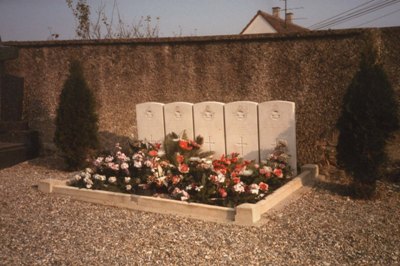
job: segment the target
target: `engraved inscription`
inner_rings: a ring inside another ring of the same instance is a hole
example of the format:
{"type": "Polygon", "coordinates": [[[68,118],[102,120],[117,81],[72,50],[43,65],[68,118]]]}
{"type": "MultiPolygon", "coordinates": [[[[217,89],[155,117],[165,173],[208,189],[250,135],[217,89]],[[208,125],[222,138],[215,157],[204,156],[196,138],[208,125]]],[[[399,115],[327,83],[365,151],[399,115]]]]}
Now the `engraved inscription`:
{"type": "Polygon", "coordinates": [[[150,108],[146,110],[145,113],[145,117],[149,119],[153,118],[154,115],[152,110],[150,108]]]}
{"type": "Polygon", "coordinates": [[[271,115],[271,119],[276,120],[278,120],[280,118],[280,114],[279,111],[275,110],[273,111],[272,111],[271,115]]]}
{"type": "Polygon", "coordinates": [[[211,110],[210,106],[207,105],[205,109],[202,113],[202,115],[203,119],[208,120],[212,120],[214,117],[215,113],[211,110]]]}
{"type": "Polygon", "coordinates": [[[175,109],[174,116],[177,120],[183,119],[182,118],[183,114],[182,113],[178,105],[175,109]]]}
{"type": "Polygon", "coordinates": [[[240,120],[245,120],[247,116],[247,111],[241,106],[239,106],[237,112],[236,110],[236,114],[235,114],[237,119],[240,120]]]}

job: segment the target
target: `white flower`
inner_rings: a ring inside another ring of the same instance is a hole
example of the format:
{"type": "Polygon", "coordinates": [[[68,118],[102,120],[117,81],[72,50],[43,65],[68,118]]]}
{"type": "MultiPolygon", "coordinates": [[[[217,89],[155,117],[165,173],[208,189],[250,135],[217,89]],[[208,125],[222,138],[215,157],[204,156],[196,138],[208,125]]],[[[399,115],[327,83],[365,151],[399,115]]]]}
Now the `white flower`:
{"type": "Polygon", "coordinates": [[[129,168],[129,165],[128,164],[124,162],[124,164],[123,162],[120,166],[120,168],[124,170],[129,168]]]}
{"type": "Polygon", "coordinates": [[[165,155],[165,151],[163,150],[159,150],[157,154],[158,157],[161,157],[165,155]]]}
{"type": "Polygon", "coordinates": [[[106,176],[104,175],[99,175],[99,180],[102,181],[106,181],[106,176]]]}
{"type": "Polygon", "coordinates": [[[115,176],[112,176],[108,178],[108,182],[112,184],[115,183],[116,183],[117,180],[115,176]]]}
{"type": "Polygon", "coordinates": [[[225,175],[221,174],[223,173],[218,173],[217,177],[217,181],[220,183],[224,183],[225,181],[225,175]]]}
{"type": "Polygon", "coordinates": [[[77,181],[81,180],[83,178],[81,176],[77,174],[77,175],[74,176],[74,179],[77,181]]]}
{"type": "Polygon", "coordinates": [[[243,170],[240,174],[244,176],[251,176],[253,173],[253,171],[249,169],[245,170],[243,170]]]}
{"type": "Polygon", "coordinates": [[[144,163],[146,167],[147,167],[151,168],[153,165],[153,164],[150,160],[146,160],[144,163]]]}
{"type": "Polygon", "coordinates": [[[190,160],[188,161],[197,162],[202,162],[201,158],[199,157],[192,157],[188,159],[190,160]]]}
{"type": "Polygon", "coordinates": [[[98,174],[94,174],[93,177],[94,179],[99,180],[100,180],[100,175],[98,174]]]}
{"type": "Polygon", "coordinates": [[[126,190],[129,191],[132,189],[132,186],[128,184],[127,186],[126,184],[126,190]]]}
{"type": "Polygon", "coordinates": [[[86,184],[86,188],[90,189],[92,186],[92,184],[86,184]]]}
{"type": "Polygon", "coordinates": [[[110,155],[105,158],[105,162],[107,162],[108,163],[113,161],[114,160],[113,156],[110,155]]]}
{"type": "Polygon", "coordinates": [[[193,186],[192,188],[192,185],[189,185],[184,189],[188,190],[192,190],[193,186]]]}
{"type": "Polygon", "coordinates": [[[237,184],[233,186],[234,191],[239,193],[243,193],[245,190],[243,184],[243,182],[241,182],[237,183],[237,184]]]}
{"type": "Polygon", "coordinates": [[[199,192],[202,190],[203,186],[196,186],[195,190],[199,192]]]}
{"type": "Polygon", "coordinates": [[[93,170],[91,168],[87,168],[86,167],[85,172],[89,174],[93,174],[93,170]]]}
{"type": "Polygon", "coordinates": [[[182,193],[181,200],[183,201],[187,201],[190,197],[190,195],[184,190],[182,190],[181,193],[182,193]]]}
{"type": "Polygon", "coordinates": [[[133,155],[132,158],[134,160],[140,161],[143,160],[143,155],[141,153],[137,153],[133,155]]]}
{"type": "Polygon", "coordinates": [[[137,168],[141,168],[142,166],[142,162],[138,160],[135,160],[134,163],[134,167],[137,168]]]}
{"type": "Polygon", "coordinates": [[[130,177],[125,177],[124,179],[125,183],[129,183],[131,179],[130,177]]]}
{"type": "Polygon", "coordinates": [[[259,192],[259,186],[256,184],[251,184],[250,186],[250,190],[251,194],[256,194],[256,196],[259,192]]]}

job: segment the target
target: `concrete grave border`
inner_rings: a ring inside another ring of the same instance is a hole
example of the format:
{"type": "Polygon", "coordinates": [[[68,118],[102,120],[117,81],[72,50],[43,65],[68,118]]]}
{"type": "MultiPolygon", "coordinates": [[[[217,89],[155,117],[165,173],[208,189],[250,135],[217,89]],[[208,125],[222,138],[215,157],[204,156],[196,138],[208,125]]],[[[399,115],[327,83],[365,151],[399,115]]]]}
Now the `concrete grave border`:
{"type": "Polygon", "coordinates": [[[319,174],[318,165],[308,164],[301,167],[301,174],[294,178],[286,184],[275,191],[264,199],[254,204],[246,203],[233,208],[222,207],[197,203],[191,203],[180,201],[153,197],[111,192],[99,190],[93,190],[68,186],[66,180],[47,179],[40,181],[38,188],[41,192],[48,193],[52,193],[69,196],[75,199],[93,203],[136,210],[175,215],[208,221],[231,223],[242,225],[254,225],[261,220],[261,216],[288,198],[295,192],[304,186],[311,186],[316,178],[319,174]]]}

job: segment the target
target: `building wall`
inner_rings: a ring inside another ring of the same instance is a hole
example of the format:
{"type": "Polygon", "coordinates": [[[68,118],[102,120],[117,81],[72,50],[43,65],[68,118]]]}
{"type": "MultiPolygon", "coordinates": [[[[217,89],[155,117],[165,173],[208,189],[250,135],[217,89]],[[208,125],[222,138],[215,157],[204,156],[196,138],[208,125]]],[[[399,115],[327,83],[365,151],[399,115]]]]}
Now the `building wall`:
{"type": "Polygon", "coordinates": [[[250,34],[269,33],[276,33],[276,31],[261,15],[257,15],[257,16],[249,26],[242,34],[250,34]]]}
{"type": "Polygon", "coordinates": [[[341,111],[343,96],[358,69],[361,53],[373,32],[381,49],[381,58],[396,92],[400,91],[399,43],[400,28],[390,28],[379,30],[353,30],[310,32],[292,35],[253,35],[134,40],[19,42],[6,43],[19,48],[19,58],[6,63],[6,73],[24,77],[24,118],[28,121],[31,128],[38,130],[44,143],[51,143],[53,138],[55,113],[61,90],[68,73],[68,65],[71,60],[78,59],[82,61],[86,77],[97,98],[101,132],[104,139],[109,141],[122,137],[129,137],[136,134],[136,122],[135,105],[146,101],[170,102],[177,101],[198,102],[207,100],[225,102],[244,100],[259,102],[274,100],[294,101],[296,105],[298,159],[300,164],[320,161],[321,155],[317,144],[335,130],[335,126],[341,111]]]}

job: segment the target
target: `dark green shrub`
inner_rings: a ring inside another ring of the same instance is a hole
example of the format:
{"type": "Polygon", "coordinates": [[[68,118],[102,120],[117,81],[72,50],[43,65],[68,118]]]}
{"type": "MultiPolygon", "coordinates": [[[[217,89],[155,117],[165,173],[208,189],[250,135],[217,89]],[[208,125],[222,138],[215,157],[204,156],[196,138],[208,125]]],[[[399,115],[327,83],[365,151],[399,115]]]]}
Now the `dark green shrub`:
{"type": "Polygon", "coordinates": [[[98,118],[96,114],[96,110],[95,99],[85,80],[82,68],[79,62],[75,61],[71,63],[68,77],[64,84],[60,97],[59,106],[57,110],[56,123],[56,130],[54,140],[55,143],[60,150],[68,166],[71,170],[80,168],[85,166],[87,160],[91,152],[95,150],[98,146],[98,118]]]}
{"type": "Polygon", "coordinates": [[[395,94],[381,64],[377,62],[376,56],[374,52],[364,53],[360,65],[360,67],[348,89],[343,102],[342,113],[338,123],[338,127],[340,131],[337,159],[339,163],[353,179],[355,196],[362,198],[370,198],[374,196],[376,187],[376,181],[379,177],[380,168],[387,159],[385,152],[385,145],[387,140],[398,127],[398,108],[395,94]]]}

